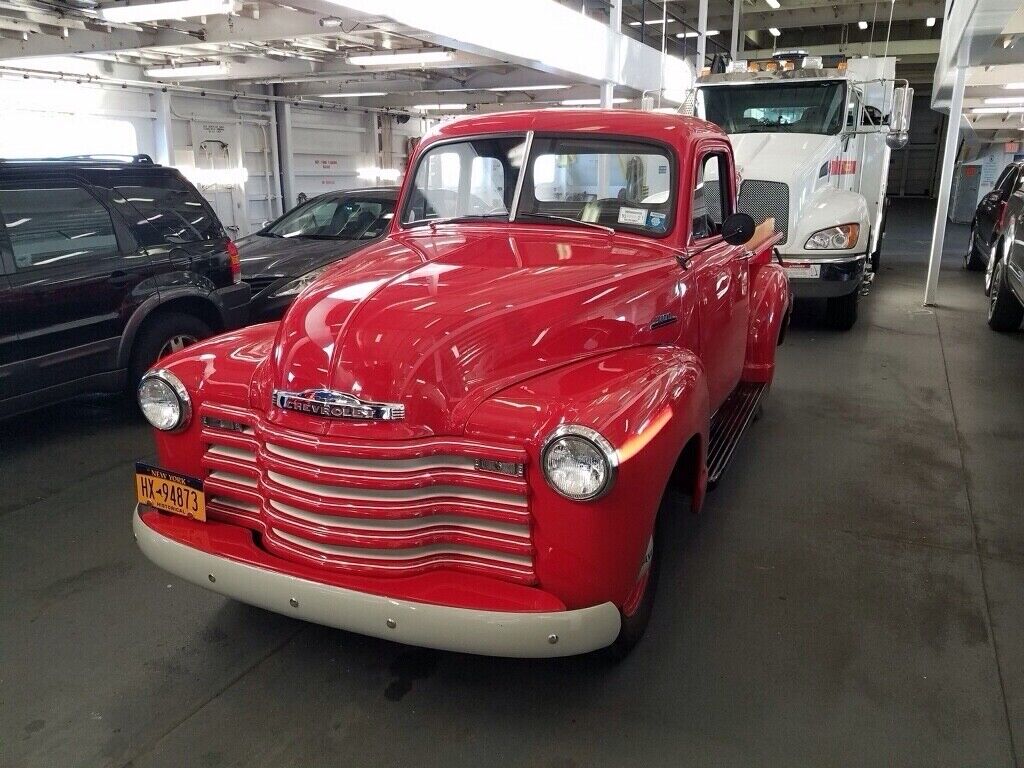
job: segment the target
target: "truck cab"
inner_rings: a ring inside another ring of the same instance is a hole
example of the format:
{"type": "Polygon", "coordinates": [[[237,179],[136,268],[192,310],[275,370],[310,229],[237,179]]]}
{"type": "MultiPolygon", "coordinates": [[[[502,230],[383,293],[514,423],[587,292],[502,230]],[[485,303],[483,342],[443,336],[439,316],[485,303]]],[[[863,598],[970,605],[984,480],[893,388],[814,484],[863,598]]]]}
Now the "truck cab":
{"type": "Polygon", "coordinates": [[[895,79],[895,58],[852,59],[824,69],[820,58],[784,56],[767,62],[734,62],[730,72],[701,77],[697,93],[696,113],[729,133],[740,177],[739,208],[760,223],[772,217],[782,237],[779,248],[796,297],[827,298],[829,323],[840,330],[852,327],[856,319],[858,297],[863,280],[878,268],[885,217],[885,197],[891,148],[905,142],[909,118],[910,90],[895,79]]]}

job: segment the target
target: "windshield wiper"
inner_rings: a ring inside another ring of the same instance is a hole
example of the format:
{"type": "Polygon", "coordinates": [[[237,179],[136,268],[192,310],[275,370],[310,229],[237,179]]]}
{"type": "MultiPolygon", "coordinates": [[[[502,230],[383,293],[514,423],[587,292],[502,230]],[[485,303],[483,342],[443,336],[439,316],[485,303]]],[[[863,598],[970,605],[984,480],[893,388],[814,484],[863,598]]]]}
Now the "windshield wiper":
{"type": "Polygon", "coordinates": [[[471,214],[457,216],[437,218],[428,218],[415,220],[405,223],[407,227],[419,226],[423,225],[436,226],[440,224],[444,224],[468,222],[479,220],[485,220],[495,218],[499,218],[507,220],[509,214],[506,211],[501,213],[471,214]]]}
{"type": "Polygon", "coordinates": [[[538,219],[560,221],[583,226],[594,228],[609,234],[615,234],[616,230],[614,228],[593,222],[585,221],[570,217],[544,213],[532,212],[518,212],[516,218],[523,218],[528,217],[538,219]]]}

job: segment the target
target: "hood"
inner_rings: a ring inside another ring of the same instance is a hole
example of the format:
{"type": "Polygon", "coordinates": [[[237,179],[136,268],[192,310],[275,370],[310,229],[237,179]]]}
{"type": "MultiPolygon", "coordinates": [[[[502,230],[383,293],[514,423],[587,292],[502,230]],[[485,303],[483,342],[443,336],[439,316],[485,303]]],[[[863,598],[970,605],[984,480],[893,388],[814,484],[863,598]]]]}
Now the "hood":
{"type": "Polygon", "coordinates": [[[839,136],[811,134],[770,133],[730,134],[737,169],[742,179],[757,179],[787,183],[792,186],[800,179],[809,175],[811,180],[815,179],[822,164],[840,155],[839,136]]]}
{"type": "Polygon", "coordinates": [[[460,433],[476,406],[495,393],[536,374],[607,351],[639,344],[670,343],[680,331],[677,323],[651,331],[651,321],[660,314],[678,311],[681,273],[672,252],[651,240],[649,245],[638,238],[514,226],[449,226],[430,231],[396,235],[372,246],[358,259],[339,262],[294,302],[280,325],[268,373],[271,388],[294,393],[324,388],[355,395],[365,401],[404,405],[406,418],[400,422],[321,421],[278,411],[275,417],[298,429],[341,434],[405,437],[460,433]]]}
{"type": "Polygon", "coordinates": [[[342,258],[371,243],[365,240],[332,240],[266,237],[254,234],[240,239],[236,242],[240,255],[243,280],[249,280],[255,277],[271,276],[278,277],[297,277],[315,268],[342,258]]]}

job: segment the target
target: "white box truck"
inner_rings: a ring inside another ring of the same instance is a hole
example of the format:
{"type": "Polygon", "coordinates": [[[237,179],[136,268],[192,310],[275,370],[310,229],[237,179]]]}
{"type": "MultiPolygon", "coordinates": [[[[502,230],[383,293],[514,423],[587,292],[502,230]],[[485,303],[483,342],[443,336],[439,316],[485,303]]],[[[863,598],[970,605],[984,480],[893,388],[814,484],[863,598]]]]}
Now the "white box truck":
{"type": "Polygon", "coordinates": [[[895,79],[895,57],[856,58],[825,69],[820,59],[799,54],[782,54],[767,62],[735,61],[728,72],[700,77],[695,102],[696,115],[719,125],[731,138],[740,179],[738,209],[753,216],[758,224],[771,217],[784,238],[778,248],[796,297],[827,298],[829,324],[847,330],[856,322],[858,297],[868,270],[877,272],[884,229],[890,150],[907,144],[912,90],[905,81],[895,79]]]}

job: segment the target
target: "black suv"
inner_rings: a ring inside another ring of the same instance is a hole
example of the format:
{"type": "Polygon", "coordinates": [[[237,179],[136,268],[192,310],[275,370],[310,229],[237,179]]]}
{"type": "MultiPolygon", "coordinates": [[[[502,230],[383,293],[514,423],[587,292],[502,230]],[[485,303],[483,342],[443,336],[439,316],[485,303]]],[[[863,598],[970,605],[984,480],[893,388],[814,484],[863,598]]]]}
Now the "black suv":
{"type": "Polygon", "coordinates": [[[78,158],[0,161],[0,417],[22,412],[84,392],[115,391],[135,385],[143,373],[162,356],[213,333],[245,324],[250,287],[242,281],[238,253],[209,204],[177,170],[158,165],[145,155],[128,159],[78,158]]]}

